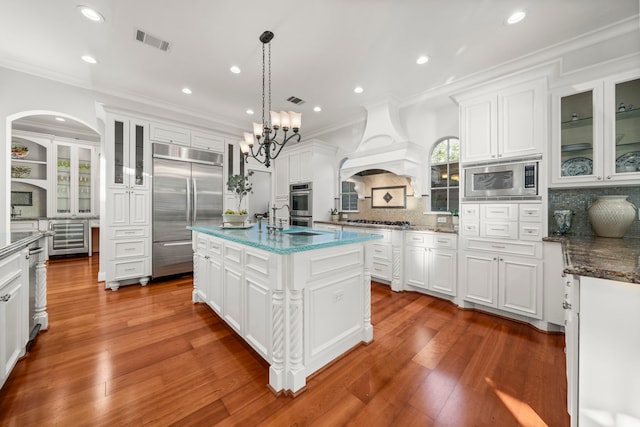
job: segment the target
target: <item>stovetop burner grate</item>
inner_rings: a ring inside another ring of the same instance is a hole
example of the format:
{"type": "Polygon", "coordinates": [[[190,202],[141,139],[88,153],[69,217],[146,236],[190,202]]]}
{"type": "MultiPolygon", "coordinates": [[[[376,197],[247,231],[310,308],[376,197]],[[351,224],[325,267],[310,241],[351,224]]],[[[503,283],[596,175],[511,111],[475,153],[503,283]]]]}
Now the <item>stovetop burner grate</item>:
{"type": "Polygon", "coordinates": [[[380,220],[358,219],[348,219],[347,222],[354,223],[367,224],[380,225],[384,225],[404,227],[410,227],[410,221],[392,221],[380,220]]]}

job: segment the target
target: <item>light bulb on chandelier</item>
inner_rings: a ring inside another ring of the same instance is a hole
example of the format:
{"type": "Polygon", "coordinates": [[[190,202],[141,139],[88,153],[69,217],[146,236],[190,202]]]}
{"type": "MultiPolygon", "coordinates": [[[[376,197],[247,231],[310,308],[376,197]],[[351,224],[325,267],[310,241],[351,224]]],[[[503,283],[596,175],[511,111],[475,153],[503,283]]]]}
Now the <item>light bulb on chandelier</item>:
{"type": "Polygon", "coordinates": [[[265,31],[259,38],[262,44],[262,123],[253,122],[253,133],[245,132],[244,139],[239,142],[240,148],[245,157],[247,163],[250,156],[268,168],[273,160],[279,155],[286,143],[295,138],[299,142],[302,135],[298,133],[301,126],[301,113],[290,111],[271,111],[271,47],[270,42],[274,36],[273,32],[265,31]],[[283,132],[282,141],[277,141],[278,132],[281,128],[283,132]],[[268,69],[265,54],[268,50],[268,69]],[[270,116],[268,121],[265,113],[269,111],[270,116]],[[294,132],[287,137],[289,130],[294,132]],[[265,93],[266,81],[268,92],[265,93]]]}

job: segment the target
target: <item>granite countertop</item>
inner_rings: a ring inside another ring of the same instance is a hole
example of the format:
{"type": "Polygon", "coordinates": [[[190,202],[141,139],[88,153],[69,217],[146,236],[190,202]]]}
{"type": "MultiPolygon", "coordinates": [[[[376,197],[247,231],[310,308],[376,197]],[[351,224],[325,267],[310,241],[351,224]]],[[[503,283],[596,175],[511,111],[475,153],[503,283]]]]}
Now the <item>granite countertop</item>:
{"type": "MultiPolygon", "coordinates": [[[[23,232],[11,232],[9,238],[9,244],[0,244],[0,259],[4,258],[18,251],[43,237],[51,235],[52,233],[40,231],[27,231],[23,232]]],[[[7,242],[7,233],[3,234],[0,234],[0,242],[7,242]]]]}
{"type": "Polygon", "coordinates": [[[543,239],[546,241],[562,243],[565,260],[564,273],[606,279],[640,284],[640,238],[609,238],[589,236],[553,236],[543,239]]]}
{"type": "Polygon", "coordinates": [[[286,254],[355,243],[365,242],[371,240],[381,239],[382,235],[378,235],[340,231],[313,230],[305,227],[285,226],[284,233],[268,234],[265,226],[259,233],[257,224],[253,224],[248,228],[244,229],[232,228],[223,228],[219,226],[191,226],[187,228],[227,240],[280,254],[286,254]],[[315,233],[312,235],[292,235],[297,231],[315,233]]]}
{"type": "Polygon", "coordinates": [[[412,225],[407,227],[381,224],[372,224],[342,221],[314,221],[314,223],[344,226],[368,228],[388,229],[395,230],[425,231],[449,233],[457,233],[457,230],[450,226],[446,226],[438,227],[422,225],[412,225]]]}

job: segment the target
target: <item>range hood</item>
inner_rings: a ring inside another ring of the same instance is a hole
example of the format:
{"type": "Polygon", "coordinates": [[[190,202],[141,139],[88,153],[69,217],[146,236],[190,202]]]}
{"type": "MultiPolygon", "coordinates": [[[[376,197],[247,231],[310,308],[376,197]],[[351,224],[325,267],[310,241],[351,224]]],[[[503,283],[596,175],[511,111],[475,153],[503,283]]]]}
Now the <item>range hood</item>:
{"type": "Polygon", "coordinates": [[[363,174],[371,170],[379,170],[388,171],[400,176],[408,177],[415,192],[415,197],[420,197],[423,190],[424,165],[426,160],[426,155],[423,148],[409,141],[405,133],[401,128],[396,104],[389,101],[366,107],[367,111],[367,119],[363,137],[355,152],[348,155],[340,170],[340,180],[345,180],[354,175],[363,174]]]}

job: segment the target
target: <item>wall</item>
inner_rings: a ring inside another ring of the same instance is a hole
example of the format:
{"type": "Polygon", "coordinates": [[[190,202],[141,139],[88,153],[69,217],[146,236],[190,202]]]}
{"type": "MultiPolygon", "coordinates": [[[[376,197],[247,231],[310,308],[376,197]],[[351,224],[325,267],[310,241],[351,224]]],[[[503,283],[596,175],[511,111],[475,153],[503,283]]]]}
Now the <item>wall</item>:
{"type": "MultiPolygon", "coordinates": [[[[631,187],[614,187],[592,188],[570,189],[550,189],[548,194],[549,208],[548,222],[549,226],[549,234],[554,233],[557,229],[553,216],[553,211],[561,209],[571,209],[574,213],[570,233],[574,235],[587,236],[594,236],[595,233],[589,222],[587,214],[587,210],[596,197],[602,195],[628,195],[628,200],[638,208],[640,205],[640,186],[635,186],[631,187]]],[[[624,237],[631,237],[640,238],[640,222],[636,211],[636,218],[627,231],[624,237]]]]}

